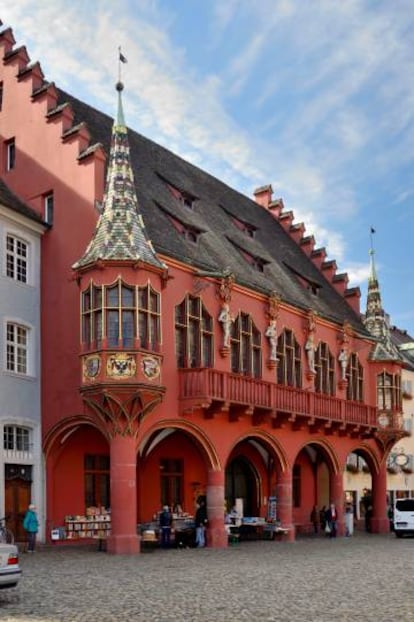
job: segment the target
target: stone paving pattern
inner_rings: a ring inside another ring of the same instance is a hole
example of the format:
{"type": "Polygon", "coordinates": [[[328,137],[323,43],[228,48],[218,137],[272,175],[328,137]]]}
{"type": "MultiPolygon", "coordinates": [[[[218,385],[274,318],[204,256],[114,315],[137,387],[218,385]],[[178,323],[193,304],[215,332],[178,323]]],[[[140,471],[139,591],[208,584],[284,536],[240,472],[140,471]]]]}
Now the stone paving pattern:
{"type": "Polygon", "coordinates": [[[23,577],[17,589],[0,592],[0,619],[9,622],[118,622],[127,621],[160,622],[238,622],[243,620],[266,622],[353,622],[357,619],[370,622],[414,621],[414,538],[396,539],[393,534],[383,535],[358,534],[353,537],[333,540],[324,537],[304,538],[294,543],[276,542],[242,542],[225,550],[202,549],[160,550],[135,556],[113,556],[99,551],[97,546],[58,546],[42,547],[33,555],[22,554],[23,577]]]}

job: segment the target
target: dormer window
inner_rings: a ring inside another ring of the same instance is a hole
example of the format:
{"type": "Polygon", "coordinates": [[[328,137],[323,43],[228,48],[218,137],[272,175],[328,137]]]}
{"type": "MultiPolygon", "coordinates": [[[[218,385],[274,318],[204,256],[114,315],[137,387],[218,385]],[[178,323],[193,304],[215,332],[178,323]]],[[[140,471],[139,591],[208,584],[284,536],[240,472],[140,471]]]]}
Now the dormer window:
{"type": "Polygon", "coordinates": [[[169,215],[169,218],[173,225],[176,230],[188,241],[193,243],[197,243],[200,232],[199,230],[193,227],[187,225],[183,223],[179,220],[169,215]]]}
{"type": "Polygon", "coordinates": [[[233,224],[248,237],[253,238],[255,237],[256,230],[257,230],[255,226],[252,225],[233,216],[231,216],[233,224]]]}
{"type": "Polygon", "coordinates": [[[318,296],[321,286],[320,284],[308,278],[301,274],[287,263],[283,262],[286,267],[293,273],[296,278],[297,282],[305,289],[311,292],[313,296],[318,296]]]}
{"type": "Polygon", "coordinates": [[[167,186],[172,195],[184,205],[187,209],[193,209],[196,198],[192,195],[186,191],[178,188],[170,182],[164,177],[159,173],[158,176],[167,186]]]}

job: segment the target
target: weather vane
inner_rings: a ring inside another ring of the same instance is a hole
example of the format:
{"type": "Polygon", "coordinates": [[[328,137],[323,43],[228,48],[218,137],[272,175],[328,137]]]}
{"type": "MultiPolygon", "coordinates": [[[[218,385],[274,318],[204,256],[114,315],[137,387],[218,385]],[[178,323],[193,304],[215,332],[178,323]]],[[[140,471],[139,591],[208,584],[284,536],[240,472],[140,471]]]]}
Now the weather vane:
{"type": "Polygon", "coordinates": [[[121,46],[119,46],[118,49],[119,54],[118,55],[118,81],[121,82],[121,67],[123,63],[127,63],[127,58],[123,55],[121,50],[121,46]]]}

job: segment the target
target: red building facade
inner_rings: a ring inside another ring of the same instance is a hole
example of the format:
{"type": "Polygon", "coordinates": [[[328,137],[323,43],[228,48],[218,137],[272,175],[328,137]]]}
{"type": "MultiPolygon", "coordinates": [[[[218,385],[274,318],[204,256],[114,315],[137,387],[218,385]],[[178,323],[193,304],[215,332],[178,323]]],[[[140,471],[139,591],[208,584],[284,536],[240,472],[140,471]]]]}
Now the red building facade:
{"type": "Polygon", "coordinates": [[[347,288],[348,279],[305,232],[279,200],[273,200],[271,186],[257,189],[254,202],[126,127],[122,110],[122,85],[118,83],[118,114],[113,126],[109,118],[46,82],[39,64],[30,65],[25,47],[17,48],[9,28],[0,34],[2,101],[1,105],[2,179],[20,198],[46,218],[50,227],[42,242],[42,426],[46,470],[47,526],[62,524],[66,515],[84,514],[86,506],[111,507],[112,530],[107,549],[115,553],[138,553],[137,523],[149,521],[162,504],[179,504],[191,514],[200,494],[208,498],[208,546],[227,547],[223,511],[241,497],[245,515],[266,517],[270,497],[276,497],[278,518],[294,540],[296,527],[308,524],[311,508],[335,502],[339,513],[339,532],[343,532],[343,475],[347,457],[354,450],[364,457],[371,470],[373,487],[373,531],[386,532],[386,459],[390,448],[401,435],[400,361],[371,357],[376,341],[366,329],[359,315],[359,290],[347,288]],[[392,399],[377,410],[377,379],[387,373],[392,399]],[[11,143],[16,153],[12,168],[6,158],[11,143]]]}

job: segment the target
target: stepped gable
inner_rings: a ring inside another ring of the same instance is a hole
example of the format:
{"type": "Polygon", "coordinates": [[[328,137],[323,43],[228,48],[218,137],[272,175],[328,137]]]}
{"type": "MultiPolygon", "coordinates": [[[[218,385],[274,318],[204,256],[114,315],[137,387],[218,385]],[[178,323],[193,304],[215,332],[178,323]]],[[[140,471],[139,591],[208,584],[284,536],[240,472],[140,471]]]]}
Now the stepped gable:
{"type": "MultiPolygon", "coordinates": [[[[129,129],[128,134],[131,158],[131,164],[139,206],[147,230],[156,252],[193,265],[195,269],[215,271],[227,267],[234,273],[239,284],[268,295],[270,291],[277,291],[285,302],[306,310],[311,308],[321,316],[340,324],[348,321],[359,331],[366,334],[357,308],[353,309],[347,301],[324,276],[273,216],[271,212],[265,209],[249,198],[158,144],[129,129]],[[249,243],[249,253],[256,257],[270,259],[261,272],[239,256],[230,239],[237,234],[234,218],[250,224],[254,231],[254,236],[246,239],[246,251],[249,243]],[[195,244],[185,239],[172,225],[168,213],[182,214],[187,209],[188,218],[197,218],[197,226],[202,231],[195,244]],[[191,208],[183,206],[170,190],[169,185],[196,198],[191,208]]],[[[91,141],[102,144],[108,154],[110,149],[112,118],[61,90],[57,89],[58,95],[57,106],[68,102],[74,114],[74,124],[85,122],[91,136],[91,141]]]]}
{"type": "Polygon", "coordinates": [[[7,186],[1,178],[0,180],[0,204],[5,206],[17,213],[39,223],[45,225],[43,220],[36,211],[29,207],[16,196],[7,186]]]}

